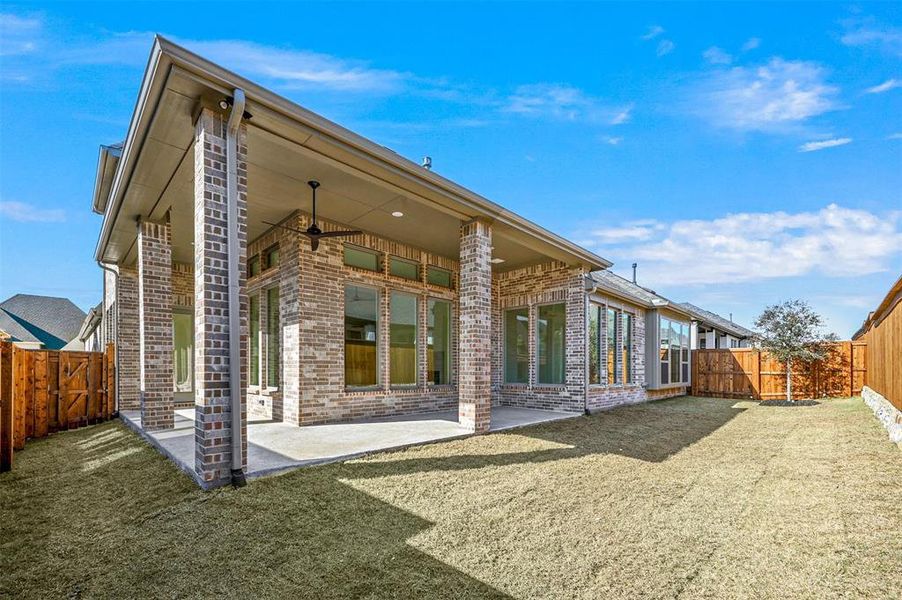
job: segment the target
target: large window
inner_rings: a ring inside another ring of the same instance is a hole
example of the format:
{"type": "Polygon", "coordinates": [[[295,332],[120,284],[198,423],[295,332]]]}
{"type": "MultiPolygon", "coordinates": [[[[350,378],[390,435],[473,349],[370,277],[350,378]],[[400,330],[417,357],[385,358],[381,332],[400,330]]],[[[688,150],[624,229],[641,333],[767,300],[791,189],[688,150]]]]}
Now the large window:
{"type": "Polygon", "coordinates": [[[418,300],[416,296],[392,290],[390,298],[390,384],[395,385],[415,385],[417,381],[417,342],[418,300]]]}
{"type": "Polygon", "coordinates": [[[249,321],[250,353],[250,385],[258,386],[260,382],[260,296],[255,294],[250,297],[249,321]]]}
{"type": "Polygon", "coordinates": [[[623,374],[622,379],[624,383],[632,383],[632,315],[623,312],[622,317],[622,350],[621,361],[623,374]]]}
{"type": "Polygon", "coordinates": [[[566,318],[565,303],[538,306],[537,331],[537,379],[539,384],[563,384],[565,379],[565,338],[566,318]]]}
{"type": "Polygon", "coordinates": [[[589,384],[601,384],[601,365],[602,349],[601,344],[602,340],[601,329],[601,307],[595,304],[590,304],[589,309],[588,327],[589,331],[589,384]]]}
{"type": "Polygon", "coordinates": [[[443,385],[451,383],[451,303],[443,300],[429,299],[427,307],[427,367],[428,383],[436,385],[443,385]]]}
{"type": "Polygon", "coordinates": [[[174,369],[175,379],[174,384],[176,392],[193,392],[193,314],[173,312],[174,369]]]}
{"type": "Polygon", "coordinates": [[[689,324],[677,322],[663,317],[660,320],[660,372],[662,385],[685,383],[689,383],[689,324]]]}
{"type": "Polygon", "coordinates": [[[617,341],[618,313],[615,309],[608,308],[606,312],[606,350],[607,380],[608,384],[622,383],[619,377],[617,366],[617,341]]]}
{"type": "Polygon", "coordinates": [[[278,287],[267,289],[266,294],[267,309],[266,338],[267,377],[266,384],[269,387],[279,387],[279,379],[280,341],[279,289],[278,287]]]}
{"type": "Polygon", "coordinates": [[[378,374],[378,294],[375,289],[354,285],[346,285],[345,290],[345,383],[347,387],[364,387],[377,385],[379,381],[378,374]]]}
{"type": "Polygon", "coordinates": [[[504,311],[503,333],[504,337],[504,382],[509,383],[528,383],[529,359],[529,325],[528,308],[517,308],[504,311]]]}

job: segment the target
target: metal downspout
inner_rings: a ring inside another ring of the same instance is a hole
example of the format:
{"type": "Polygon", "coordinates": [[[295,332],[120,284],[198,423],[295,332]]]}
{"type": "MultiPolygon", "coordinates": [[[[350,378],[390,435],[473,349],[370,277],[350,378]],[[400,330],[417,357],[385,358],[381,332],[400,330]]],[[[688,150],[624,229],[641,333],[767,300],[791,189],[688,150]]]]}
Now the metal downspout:
{"type": "Polygon", "coordinates": [[[245,485],[242,457],[243,451],[243,438],[241,404],[240,328],[239,241],[238,214],[238,166],[237,161],[239,128],[246,104],[245,94],[242,89],[235,89],[227,126],[226,139],[227,165],[227,220],[228,262],[229,366],[229,380],[231,415],[231,476],[233,485],[245,485]]]}
{"type": "MultiPolygon", "coordinates": [[[[114,342],[115,379],[116,397],[116,403],[115,412],[117,415],[119,411],[120,393],[120,383],[119,370],[120,366],[119,355],[120,350],[119,343],[119,312],[120,308],[119,293],[119,272],[108,265],[97,259],[98,266],[103,270],[111,273],[114,275],[116,290],[115,324],[116,338],[114,342]]],[[[104,297],[106,291],[104,285],[104,297]]]]}

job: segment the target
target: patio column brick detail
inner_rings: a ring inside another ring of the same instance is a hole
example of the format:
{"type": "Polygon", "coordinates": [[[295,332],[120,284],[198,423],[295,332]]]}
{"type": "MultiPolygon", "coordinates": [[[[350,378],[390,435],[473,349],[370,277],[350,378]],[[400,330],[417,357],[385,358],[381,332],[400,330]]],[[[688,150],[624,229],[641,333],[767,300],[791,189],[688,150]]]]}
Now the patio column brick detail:
{"type": "Polygon", "coordinates": [[[492,236],[491,225],[483,221],[475,220],[462,225],[460,240],[459,339],[459,362],[458,381],[459,403],[459,423],[464,427],[477,433],[488,432],[491,415],[491,301],[492,279],[490,259],[492,236]]]}
{"type": "Polygon", "coordinates": [[[140,350],[140,406],[142,427],[149,431],[172,428],[174,420],[173,407],[173,332],[171,302],[172,298],[171,277],[172,270],[171,253],[171,237],[169,224],[141,221],[138,225],[138,295],[140,350]]]}
{"type": "MultiPolygon", "coordinates": [[[[201,112],[195,125],[194,178],[195,376],[195,470],[198,478],[205,487],[215,487],[231,480],[231,409],[229,375],[229,341],[226,134],[227,117],[205,108],[201,112]]],[[[246,469],[248,451],[246,447],[248,303],[246,280],[247,242],[247,200],[246,129],[243,125],[239,130],[238,151],[238,204],[239,292],[241,363],[241,402],[243,435],[242,464],[246,469]]]]}
{"type": "Polygon", "coordinates": [[[117,343],[118,364],[117,369],[118,389],[118,410],[140,410],[139,388],[140,378],[140,347],[138,294],[138,273],[136,268],[120,266],[116,285],[115,336],[113,340],[117,343]]]}

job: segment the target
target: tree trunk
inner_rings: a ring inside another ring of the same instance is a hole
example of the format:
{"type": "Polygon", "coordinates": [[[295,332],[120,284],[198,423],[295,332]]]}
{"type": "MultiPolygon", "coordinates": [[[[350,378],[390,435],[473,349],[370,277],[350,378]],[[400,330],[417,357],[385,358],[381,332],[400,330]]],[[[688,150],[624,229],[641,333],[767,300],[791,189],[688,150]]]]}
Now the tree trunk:
{"type": "Polygon", "coordinates": [[[792,403],[792,392],[791,369],[791,359],[786,360],[786,387],[787,401],[792,403]]]}

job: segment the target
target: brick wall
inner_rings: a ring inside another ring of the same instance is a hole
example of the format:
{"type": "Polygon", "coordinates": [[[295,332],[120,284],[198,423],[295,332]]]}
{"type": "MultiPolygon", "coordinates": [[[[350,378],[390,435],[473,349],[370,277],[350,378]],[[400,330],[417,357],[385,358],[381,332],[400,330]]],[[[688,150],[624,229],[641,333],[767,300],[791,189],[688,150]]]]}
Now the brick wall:
{"type": "Polygon", "coordinates": [[[136,410],[140,408],[139,391],[140,369],[139,314],[138,305],[138,276],[137,267],[119,267],[118,286],[116,296],[118,305],[116,330],[117,330],[118,355],[119,365],[118,371],[119,385],[119,394],[118,405],[120,410],[136,410]]]}
{"type": "Polygon", "coordinates": [[[586,316],[585,270],[581,267],[571,267],[561,262],[551,262],[497,274],[493,276],[492,332],[492,402],[498,405],[576,412],[585,411],[586,345],[586,316]],[[540,384],[537,380],[536,365],[536,346],[538,305],[564,302],[566,314],[565,382],[559,385],[540,384]],[[503,313],[506,308],[528,307],[529,321],[529,381],[523,385],[503,382],[503,313]]]}
{"type": "MultiPolygon", "coordinates": [[[[280,233],[273,231],[251,244],[250,252],[265,249],[277,239],[280,247],[280,266],[271,274],[263,273],[249,283],[250,290],[262,289],[278,281],[280,288],[280,317],[282,334],[280,391],[249,397],[259,405],[253,411],[277,413],[281,407],[283,421],[301,425],[343,421],[351,419],[457,409],[456,350],[452,342],[452,385],[428,386],[425,372],[427,301],[432,298],[450,301],[452,305],[452,325],[458,315],[456,280],[452,290],[426,283],[424,267],[419,281],[411,281],[390,275],[386,263],[381,274],[343,265],[343,247],[347,243],[381,252],[384,263],[392,255],[450,270],[457,280],[458,265],[455,261],[367,233],[347,238],[321,240],[318,251],[312,252],[308,241],[290,232],[280,233]],[[380,324],[379,385],[365,390],[346,389],[344,366],[344,288],[350,283],[376,288],[380,295],[380,324]],[[394,290],[410,293],[419,299],[419,343],[418,383],[414,386],[391,389],[390,366],[388,361],[389,293],[394,290]]],[[[310,215],[299,213],[285,223],[304,230],[309,224],[310,215]]],[[[324,231],[347,229],[346,225],[319,219],[319,225],[324,231]]],[[[452,340],[456,340],[456,324],[452,326],[452,340]]]]}
{"type": "Polygon", "coordinates": [[[487,432],[490,426],[492,370],[492,287],[491,252],[492,234],[491,225],[477,220],[464,224],[461,228],[460,257],[460,283],[459,302],[460,306],[458,352],[460,357],[459,390],[459,422],[463,427],[476,432],[487,432]]]}

